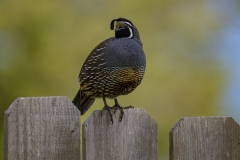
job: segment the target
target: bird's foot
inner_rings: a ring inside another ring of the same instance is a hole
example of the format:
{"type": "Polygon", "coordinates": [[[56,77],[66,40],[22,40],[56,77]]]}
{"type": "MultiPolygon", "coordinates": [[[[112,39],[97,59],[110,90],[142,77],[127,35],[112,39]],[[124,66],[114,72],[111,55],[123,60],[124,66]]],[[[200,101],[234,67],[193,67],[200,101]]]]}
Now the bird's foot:
{"type": "Polygon", "coordinates": [[[122,107],[118,104],[115,104],[112,108],[114,111],[114,115],[118,109],[119,111],[120,109],[121,114],[120,112],[119,122],[121,122],[124,114],[124,111],[122,110],[126,109],[135,108],[132,106],[122,107]]]}
{"type": "Polygon", "coordinates": [[[112,124],[113,124],[113,120],[111,110],[112,108],[107,105],[104,105],[103,109],[101,111],[101,118],[103,114],[104,109],[105,111],[106,109],[109,113],[112,124]]]}
{"type": "Polygon", "coordinates": [[[112,107],[110,108],[114,110],[114,114],[115,114],[117,110],[130,109],[134,109],[134,107],[130,105],[131,106],[123,107],[119,106],[121,105],[116,105],[116,104],[112,107]]]}

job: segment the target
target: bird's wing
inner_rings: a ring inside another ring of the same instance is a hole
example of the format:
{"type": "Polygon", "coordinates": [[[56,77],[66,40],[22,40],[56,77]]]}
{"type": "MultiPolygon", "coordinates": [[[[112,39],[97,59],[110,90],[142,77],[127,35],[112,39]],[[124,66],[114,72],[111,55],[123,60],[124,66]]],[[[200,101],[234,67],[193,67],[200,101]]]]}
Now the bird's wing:
{"type": "MultiPolygon", "coordinates": [[[[104,58],[104,54],[108,53],[107,52],[107,48],[109,44],[109,42],[116,38],[113,37],[106,40],[101,43],[96,47],[94,48],[85,61],[83,65],[79,74],[78,79],[82,87],[84,88],[84,84],[89,83],[95,79],[93,78],[97,79],[100,76],[102,76],[102,70],[107,63],[104,58]]],[[[100,77],[102,78],[104,77],[100,77]]]]}

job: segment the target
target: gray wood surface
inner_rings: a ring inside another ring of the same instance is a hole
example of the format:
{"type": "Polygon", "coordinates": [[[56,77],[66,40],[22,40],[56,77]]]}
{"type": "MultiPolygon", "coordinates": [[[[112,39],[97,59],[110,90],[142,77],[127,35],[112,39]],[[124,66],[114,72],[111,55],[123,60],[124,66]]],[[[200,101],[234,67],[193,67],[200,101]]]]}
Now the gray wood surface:
{"type": "Polygon", "coordinates": [[[238,124],[230,117],[187,117],[180,120],[173,128],[170,132],[170,160],[240,160],[240,128],[238,124]]]}
{"type": "Polygon", "coordinates": [[[5,138],[4,151],[5,155],[3,159],[8,160],[75,160],[80,160],[80,113],[76,107],[65,97],[33,97],[31,98],[19,98],[15,100],[9,108],[5,112],[5,119],[4,134],[5,138]]]}
{"type": "Polygon", "coordinates": [[[113,124],[111,123],[109,114],[106,110],[101,118],[101,111],[94,111],[88,119],[84,122],[83,127],[83,160],[158,160],[158,148],[157,139],[158,135],[157,130],[157,124],[149,115],[144,109],[129,109],[124,111],[125,113],[122,122],[118,122],[120,111],[117,111],[115,115],[113,115],[113,124]]]}

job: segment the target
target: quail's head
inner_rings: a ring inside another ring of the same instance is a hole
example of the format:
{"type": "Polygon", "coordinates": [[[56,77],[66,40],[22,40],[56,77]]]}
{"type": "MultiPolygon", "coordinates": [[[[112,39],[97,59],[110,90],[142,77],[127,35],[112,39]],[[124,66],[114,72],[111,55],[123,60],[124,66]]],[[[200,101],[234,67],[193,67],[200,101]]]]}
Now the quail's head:
{"type": "Polygon", "coordinates": [[[112,31],[114,28],[114,22],[115,24],[115,37],[118,38],[132,38],[133,36],[133,29],[135,28],[132,22],[127,19],[123,18],[119,18],[117,19],[113,19],[111,22],[110,27],[112,31]]]}

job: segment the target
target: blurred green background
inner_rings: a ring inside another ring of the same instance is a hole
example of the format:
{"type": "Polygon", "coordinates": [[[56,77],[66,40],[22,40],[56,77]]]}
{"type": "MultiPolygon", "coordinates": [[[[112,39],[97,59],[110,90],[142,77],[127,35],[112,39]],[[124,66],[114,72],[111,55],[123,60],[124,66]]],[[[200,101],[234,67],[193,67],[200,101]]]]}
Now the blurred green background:
{"type": "MultiPolygon", "coordinates": [[[[85,59],[94,47],[104,40],[113,36],[114,32],[110,30],[110,21],[121,16],[130,19],[139,30],[147,60],[147,67],[144,79],[141,85],[131,95],[119,97],[119,101],[122,106],[132,105],[138,108],[143,108],[157,121],[159,129],[159,159],[168,160],[168,135],[170,130],[179,119],[186,116],[205,116],[226,115],[220,101],[229,76],[225,67],[216,55],[216,50],[210,46],[221,30],[222,26],[226,23],[226,18],[218,8],[218,4],[207,1],[189,0],[179,1],[175,0],[121,1],[73,0],[63,1],[65,0],[51,1],[43,0],[39,1],[23,0],[0,0],[0,125],[0,159],[3,159],[3,136],[4,112],[17,97],[46,96],[66,96],[72,101],[79,87],[77,78],[81,67],[85,59]]],[[[97,100],[92,107],[82,118],[82,122],[90,115],[93,110],[100,110],[103,106],[102,100],[97,100]]],[[[108,100],[109,104],[113,105],[112,101],[108,100]]]]}

